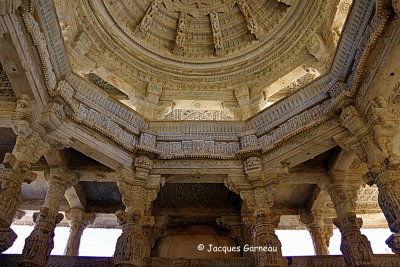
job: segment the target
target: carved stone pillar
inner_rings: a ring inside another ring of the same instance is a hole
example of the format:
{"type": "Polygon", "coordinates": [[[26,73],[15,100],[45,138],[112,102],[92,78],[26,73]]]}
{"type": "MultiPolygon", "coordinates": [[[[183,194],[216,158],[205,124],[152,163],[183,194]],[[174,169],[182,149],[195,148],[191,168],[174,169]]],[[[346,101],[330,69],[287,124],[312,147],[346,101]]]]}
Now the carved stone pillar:
{"type": "Polygon", "coordinates": [[[116,215],[123,231],[117,242],[114,257],[115,266],[123,266],[142,267],[144,257],[146,253],[144,233],[143,227],[144,223],[145,212],[149,210],[151,205],[152,201],[156,199],[158,191],[163,183],[160,176],[150,178],[149,173],[152,167],[152,161],[143,155],[135,159],[135,169],[121,168],[117,171],[117,180],[119,189],[122,195],[122,201],[126,207],[125,211],[117,211],[116,215]]]}
{"type": "Polygon", "coordinates": [[[368,185],[376,184],[379,188],[378,197],[378,202],[384,214],[389,226],[390,230],[394,233],[386,241],[387,245],[391,248],[394,253],[400,254],[400,171],[383,170],[382,172],[378,173],[369,173],[365,179],[368,185]]]}
{"type": "Polygon", "coordinates": [[[329,249],[328,251],[329,245],[329,241],[332,236],[333,232],[332,231],[332,227],[324,226],[319,226],[314,225],[307,227],[312,239],[315,251],[315,255],[329,255],[329,249]]]}
{"type": "Polygon", "coordinates": [[[37,267],[46,266],[50,253],[54,246],[54,230],[56,226],[63,218],[62,214],[58,213],[61,202],[67,189],[78,181],[76,175],[66,173],[62,167],[57,169],[51,169],[48,181],[48,189],[43,207],[41,208],[40,213],[36,215],[34,220],[36,223],[35,227],[31,234],[27,237],[22,254],[22,261],[19,266],[29,267],[33,266],[37,267]]]}
{"type": "Polygon", "coordinates": [[[31,105],[27,96],[23,96],[17,101],[16,114],[13,118],[12,123],[13,131],[18,135],[12,153],[6,153],[2,166],[0,166],[0,253],[11,247],[17,236],[10,227],[15,214],[22,200],[21,187],[23,182],[29,183],[36,179],[36,175],[30,171],[31,165],[39,160],[48,150],[51,147],[41,139],[40,135],[32,130],[28,121],[31,111],[31,105]]]}
{"type": "Polygon", "coordinates": [[[325,225],[323,221],[323,215],[318,212],[311,213],[311,212],[300,213],[300,220],[304,223],[306,227],[309,232],[313,242],[315,253],[315,255],[329,255],[329,241],[333,234],[332,227],[331,225],[325,225]]]}
{"type": "Polygon", "coordinates": [[[53,211],[46,207],[42,207],[39,213],[34,213],[34,221],[36,224],[34,229],[30,235],[26,239],[24,248],[22,253],[23,255],[23,259],[19,266],[28,267],[39,267],[46,266],[51,252],[54,247],[54,230],[57,224],[63,219],[63,215],[59,213],[53,211]]]}
{"type": "Polygon", "coordinates": [[[341,146],[348,150],[353,150],[357,155],[359,159],[368,165],[370,172],[364,177],[367,184],[371,185],[376,184],[379,190],[378,202],[388,222],[389,227],[394,234],[389,238],[386,242],[394,253],[400,254],[400,162],[398,149],[396,149],[396,145],[399,141],[398,128],[400,121],[400,117],[398,116],[399,110],[389,108],[386,100],[383,96],[379,96],[370,102],[370,107],[365,120],[354,106],[348,106],[342,109],[340,120],[343,126],[354,136],[357,141],[353,142],[340,143],[341,146]]]}
{"type": "Polygon", "coordinates": [[[121,236],[117,239],[116,249],[114,254],[115,266],[122,266],[143,267],[143,260],[145,252],[145,244],[142,223],[141,217],[136,214],[123,211],[118,211],[116,214],[119,222],[122,227],[122,232],[121,236]]]}
{"type": "Polygon", "coordinates": [[[268,252],[256,252],[256,262],[258,267],[274,267],[283,266],[283,261],[281,247],[281,243],[275,233],[275,229],[279,223],[280,216],[272,213],[271,209],[273,204],[273,193],[268,191],[263,187],[254,189],[254,195],[255,209],[254,213],[255,217],[254,233],[255,241],[255,246],[259,246],[268,248],[268,252]]]}
{"type": "Polygon", "coordinates": [[[165,229],[166,226],[168,221],[168,216],[156,216],[158,217],[150,216],[144,216],[143,224],[143,228],[145,240],[145,257],[151,257],[151,250],[154,246],[157,240],[162,234],[165,229]]]}
{"type": "Polygon", "coordinates": [[[342,235],[340,248],[343,254],[344,259],[347,265],[350,266],[371,267],[376,265],[374,264],[372,248],[370,243],[366,236],[361,234],[360,229],[362,225],[362,218],[356,218],[356,216],[353,212],[353,214],[348,214],[348,216],[339,218],[334,218],[333,222],[339,229],[342,235]]]}
{"type": "Polygon", "coordinates": [[[225,182],[226,186],[231,190],[239,194],[246,203],[249,210],[253,212],[254,216],[254,245],[266,248],[266,251],[257,251],[255,255],[257,267],[273,267],[284,266],[284,261],[282,257],[281,244],[275,233],[275,229],[278,225],[280,216],[272,213],[272,208],[274,200],[275,189],[277,182],[277,174],[270,173],[265,178],[262,169],[262,165],[260,157],[249,157],[244,163],[244,167],[246,175],[245,180],[241,177],[229,177],[225,182]]]}
{"type": "Polygon", "coordinates": [[[14,232],[10,227],[12,223],[15,214],[22,200],[21,185],[24,181],[29,180],[33,180],[35,177],[31,172],[29,176],[24,175],[23,171],[15,170],[7,168],[1,168],[0,171],[0,215],[0,253],[1,253],[11,247],[17,236],[14,232]]]}
{"type": "Polygon", "coordinates": [[[347,265],[352,267],[357,266],[364,267],[375,266],[373,258],[373,254],[370,242],[369,241],[366,236],[361,234],[360,229],[362,225],[362,221],[361,218],[356,218],[355,207],[356,209],[356,196],[357,198],[356,190],[352,190],[342,182],[324,183],[324,188],[329,194],[334,205],[337,216],[338,217],[333,219],[333,223],[338,227],[342,235],[340,248],[343,254],[344,259],[347,265]]]}
{"type": "Polygon", "coordinates": [[[88,224],[93,223],[94,219],[94,214],[87,214],[81,209],[71,209],[66,215],[70,225],[70,231],[69,236],[64,254],[67,256],[79,256],[79,249],[80,245],[81,237],[88,224]]]}

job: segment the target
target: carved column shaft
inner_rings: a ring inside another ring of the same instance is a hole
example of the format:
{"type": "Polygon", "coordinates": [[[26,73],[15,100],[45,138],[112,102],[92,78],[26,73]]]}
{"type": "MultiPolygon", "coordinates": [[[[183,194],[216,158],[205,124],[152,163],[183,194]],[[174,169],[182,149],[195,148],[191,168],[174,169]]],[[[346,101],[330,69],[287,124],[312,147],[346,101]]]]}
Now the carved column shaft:
{"type": "Polygon", "coordinates": [[[20,204],[22,198],[21,189],[22,179],[18,178],[19,175],[12,170],[1,169],[0,172],[0,183],[1,187],[0,196],[0,254],[12,246],[13,242],[16,240],[17,236],[11,228],[12,219],[18,208],[20,204]]]}
{"type": "Polygon", "coordinates": [[[305,210],[300,212],[300,220],[306,227],[309,232],[312,239],[315,252],[315,255],[329,255],[329,251],[328,249],[331,236],[332,238],[333,233],[332,229],[332,225],[324,225],[324,218],[323,211],[315,210],[305,210]]]}
{"type": "Polygon", "coordinates": [[[344,260],[348,266],[361,266],[359,267],[375,266],[373,260],[373,254],[371,245],[366,236],[362,235],[360,231],[362,224],[361,218],[356,218],[355,210],[356,208],[356,193],[354,189],[352,190],[343,183],[336,182],[324,185],[326,190],[330,196],[334,206],[337,216],[338,217],[333,219],[333,223],[338,227],[342,235],[340,248],[343,254],[344,260]]]}
{"type": "Polygon", "coordinates": [[[275,233],[275,229],[278,225],[280,216],[272,213],[272,208],[274,200],[276,181],[276,174],[271,174],[265,179],[262,169],[261,159],[257,157],[249,157],[244,163],[244,167],[248,182],[253,186],[253,190],[246,194],[240,194],[247,198],[247,203],[250,210],[254,211],[255,220],[254,229],[254,237],[255,245],[263,247],[267,249],[267,251],[260,251],[256,252],[256,261],[258,267],[273,267],[284,266],[283,261],[280,241],[275,233]]]}
{"type": "Polygon", "coordinates": [[[117,211],[116,214],[123,231],[117,242],[114,257],[115,266],[123,266],[142,267],[144,257],[146,253],[146,244],[144,237],[144,231],[143,227],[145,223],[144,217],[145,213],[150,207],[151,203],[156,197],[161,185],[161,179],[149,179],[149,173],[152,167],[152,161],[143,155],[135,159],[135,169],[120,168],[117,172],[117,180],[119,189],[122,195],[123,202],[126,207],[125,211],[117,211]]]}
{"type": "Polygon", "coordinates": [[[328,251],[329,245],[329,240],[332,235],[332,228],[328,229],[327,227],[321,226],[311,226],[307,227],[310,233],[315,251],[316,256],[317,255],[329,255],[329,249],[328,251]]]}
{"type": "Polygon", "coordinates": [[[46,266],[51,252],[54,247],[54,230],[57,224],[63,219],[63,215],[59,213],[51,211],[50,208],[42,207],[39,213],[34,213],[34,220],[36,224],[34,229],[31,234],[27,237],[25,241],[25,245],[22,254],[22,261],[19,266],[28,267],[39,267],[46,266]]]}
{"type": "Polygon", "coordinates": [[[6,153],[3,164],[0,168],[0,253],[11,247],[17,236],[10,227],[14,216],[22,200],[21,191],[21,186],[23,182],[31,182],[36,179],[36,175],[30,171],[31,164],[36,162],[48,151],[50,146],[42,140],[40,135],[32,130],[30,123],[30,118],[32,110],[32,104],[28,96],[24,95],[17,101],[15,116],[12,119],[12,128],[15,134],[17,134],[16,143],[13,149],[12,153],[6,153]]]}
{"type": "Polygon", "coordinates": [[[400,171],[394,171],[386,170],[380,173],[370,173],[367,179],[367,183],[371,185],[374,183],[378,186],[379,190],[378,195],[378,202],[383,212],[388,223],[389,228],[394,234],[388,238],[386,242],[393,252],[400,255],[400,171]]]}
{"type": "Polygon", "coordinates": [[[270,213],[262,213],[264,212],[256,214],[255,222],[255,245],[267,248],[267,252],[263,251],[256,252],[256,261],[258,267],[274,267],[283,266],[283,261],[281,247],[281,243],[279,239],[275,233],[275,229],[279,223],[279,215],[273,215],[270,213]]]}
{"type": "Polygon", "coordinates": [[[400,160],[395,147],[398,125],[400,122],[395,110],[388,107],[388,102],[384,97],[378,96],[370,102],[370,107],[365,120],[355,106],[348,106],[342,109],[340,120],[342,124],[358,140],[350,146],[356,147],[355,151],[359,159],[368,165],[370,173],[365,178],[366,183],[370,185],[376,184],[379,190],[378,202],[388,222],[389,227],[394,233],[386,242],[394,253],[400,254],[400,177],[399,172],[400,160]]]}
{"type": "Polygon", "coordinates": [[[26,240],[22,255],[22,261],[20,265],[25,267],[32,266],[46,266],[50,253],[54,246],[54,230],[56,226],[63,218],[62,214],[58,213],[60,204],[67,188],[68,188],[77,182],[77,177],[73,174],[67,174],[64,169],[60,168],[58,169],[50,169],[50,176],[48,182],[48,190],[46,196],[44,205],[41,209],[39,214],[37,214],[35,220],[36,224],[34,229],[30,235],[26,240]]]}
{"type": "Polygon", "coordinates": [[[20,189],[22,184],[24,180],[22,173],[11,169],[2,168],[0,171],[0,183],[1,187],[0,196],[0,223],[1,227],[9,227],[19,206],[22,199],[22,194],[20,189]]]}
{"type": "Polygon", "coordinates": [[[81,222],[71,222],[70,225],[70,232],[65,251],[65,256],[77,256],[79,255],[79,251],[80,243],[83,232],[87,225],[81,222]]]}
{"type": "Polygon", "coordinates": [[[361,234],[360,230],[362,223],[361,218],[356,218],[355,214],[347,216],[349,217],[335,218],[333,219],[333,223],[338,227],[342,235],[341,240],[341,244],[340,248],[343,254],[344,259],[347,265],[351,266],[370,267],[375,266],[373,259],[373,254],[370,242],[369,241],[366,236],[361,234]]]}
{"type": "Polygon", "coordinates": [[[79,256],[79,249],[82,235],[88,224],[93,223],[94,219],[94,215],[85,213],[83,209],[72,209],[66,213],[66,218],[68,219],[70,226],[69,238],[68,239],[64,254],[67,256],[79,256]]]}
{"type": "Polygon", "coordinates": [[[145,243],[141,219],[137,216],[123,211],[118,211],[117,216],[119,222],[122,226],[122,235],[118,238],[114,255],[115,266],[121,266],[142,267],[145,251],[145,243]]]}

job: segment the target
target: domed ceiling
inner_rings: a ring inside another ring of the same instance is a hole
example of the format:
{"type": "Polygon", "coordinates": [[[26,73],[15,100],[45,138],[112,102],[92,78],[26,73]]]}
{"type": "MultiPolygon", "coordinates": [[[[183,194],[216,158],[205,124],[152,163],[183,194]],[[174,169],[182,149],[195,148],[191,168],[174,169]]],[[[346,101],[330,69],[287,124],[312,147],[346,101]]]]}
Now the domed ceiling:
{"type": "Polygon", "coordinates": [[[75,0],[71,1],[55,1],[66,45],[75,71],[93,82],[113,86],[110,94],[121,97],[114,89],[120,90],[126,97],[121,99],[150,119],[163,119],[173,109],[183,109],[188,101],[196,101],[196,109],[225,111],[223,118],[244,119],[259,111],[267,105],[292,92],[327,71],[342,27],[351,2],[346,0],[323,1],[315,0],[90,0],[75,0]]]}

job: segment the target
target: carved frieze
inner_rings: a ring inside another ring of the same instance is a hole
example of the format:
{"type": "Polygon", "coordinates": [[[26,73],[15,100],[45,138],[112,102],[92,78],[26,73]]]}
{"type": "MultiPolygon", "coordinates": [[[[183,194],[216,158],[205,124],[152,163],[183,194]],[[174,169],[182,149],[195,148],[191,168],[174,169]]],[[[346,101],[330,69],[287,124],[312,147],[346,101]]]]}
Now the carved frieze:
{"type": "Polygon", "coordinates": [[[157,150],[162,151],[160,158],[182,158],[191,157],[195,158],[197,157],[220,158],[234,158],[236,153],[239,149],[239,142],[220,142],[204,140],[194,140],[192,141],[170,142],[157,142],[157,150]]]}

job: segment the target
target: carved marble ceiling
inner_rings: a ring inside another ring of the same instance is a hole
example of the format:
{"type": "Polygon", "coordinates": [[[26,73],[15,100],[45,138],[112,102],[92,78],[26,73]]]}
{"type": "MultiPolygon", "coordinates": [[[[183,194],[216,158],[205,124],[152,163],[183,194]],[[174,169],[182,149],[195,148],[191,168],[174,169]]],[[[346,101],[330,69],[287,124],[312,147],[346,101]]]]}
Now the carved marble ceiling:
{"type": "MultiPolygon", "coordinates": [[[[90,74],[96,74],[101,84],[108,84],[120,90],[122,94],[115,93],[118,99],[137,110],[149,119],[162,120],[175,109],[183,109],[180,101],[217,101],[223,118],[246,119],[270,104],[288,95],[328,71],[342,27],[351,4],[351,0],[320,1],[316,0],[105,0],[74,0],[70,1],[55,1],[65,43],[75,72],[86,77],[90,74]]],[[[206,104],[200,110],[209,110],[206,104]]]]}

